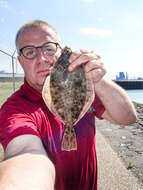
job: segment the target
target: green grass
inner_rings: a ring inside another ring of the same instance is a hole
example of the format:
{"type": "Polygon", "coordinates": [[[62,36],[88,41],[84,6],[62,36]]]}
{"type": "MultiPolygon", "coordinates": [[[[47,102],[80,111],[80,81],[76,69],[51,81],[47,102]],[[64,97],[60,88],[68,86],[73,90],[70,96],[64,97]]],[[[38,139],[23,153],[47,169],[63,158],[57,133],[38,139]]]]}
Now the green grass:
{"type": "MultiPolygon", "coordinates": [[[[13,83],[11,82],[0,82],[0,108],[1,106],[10,95],[14,92],[13,87],[13,83]]],[[[2,146],[0,143],[0,162],[2,161],[4,157],[4,152],[2,151],[4,151],[2,146]]],[[[16,82],[15,85],[15,90],[16,90],[21,86],[23,82],[16,82]]]]}
{"type": "MultiPolygon", "coordinates": [[[[1,106],[10,95],[14,92],[13,87],[13,83],[11,82],[0,82],[0,108],[1,106]]],[[[15,90],[16,90],[20,87],[23,82],[16,82],[15,85],[15,90]]]]}

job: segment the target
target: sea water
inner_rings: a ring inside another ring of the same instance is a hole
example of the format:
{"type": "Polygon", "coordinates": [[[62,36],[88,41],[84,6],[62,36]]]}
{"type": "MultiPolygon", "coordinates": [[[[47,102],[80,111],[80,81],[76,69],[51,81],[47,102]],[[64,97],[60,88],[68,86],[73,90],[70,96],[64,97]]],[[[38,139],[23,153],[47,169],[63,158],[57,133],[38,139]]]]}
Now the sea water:
{"type": "Polygon", "coordinates": [[[131,99],[131,100],[136,102],[139,103],[143,104],[143,90],[142,89],[140,90],[126,90],[127,93],[131,99]]]}

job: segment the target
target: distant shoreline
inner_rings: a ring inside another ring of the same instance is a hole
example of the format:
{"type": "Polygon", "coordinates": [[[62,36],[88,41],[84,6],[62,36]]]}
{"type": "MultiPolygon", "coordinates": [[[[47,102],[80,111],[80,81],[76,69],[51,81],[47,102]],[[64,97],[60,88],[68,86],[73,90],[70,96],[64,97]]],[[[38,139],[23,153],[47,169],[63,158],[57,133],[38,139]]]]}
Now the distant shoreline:
{"type": "Polygon", "coordinates": [[[126,90],[132,90],[143,89],[143,80],[113,80],[114,82],[126,90]]]}
{"type": "Polygon", "coordinates": [[[13,81],[18,82],[22,82],[24,79],[24,77],[17,77],[19,76],[12,78],[14,77],[0,77],[0,82],[15,82],[13,81]]]}

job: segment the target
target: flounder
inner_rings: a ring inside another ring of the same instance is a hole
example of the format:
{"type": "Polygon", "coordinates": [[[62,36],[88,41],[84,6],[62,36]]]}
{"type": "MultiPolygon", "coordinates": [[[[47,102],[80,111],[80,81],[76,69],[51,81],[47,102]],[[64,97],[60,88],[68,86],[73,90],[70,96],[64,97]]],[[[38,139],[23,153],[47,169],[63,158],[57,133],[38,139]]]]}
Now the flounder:
{"type": "Polygon", "coordinates": [[[94,97],[94,89],[93,84],[90,78],[88,78],[86,74],[82,65],[72,72],[69,72],[68,69],[70,62],[69,63],[69,58],[72,53],[71,49],[69,47],[65,47],[62,52],[61,55],[56,63],[54,64],[53,69],[51,73],[46,79],[43,88],[42,95],[45,102],[50,111],[65,125],[65,129],[62,141],[61,149],[66,151],[77,150],[77,143],[75,131],[74,126],[84,115],[92,104],[94,97]]]}

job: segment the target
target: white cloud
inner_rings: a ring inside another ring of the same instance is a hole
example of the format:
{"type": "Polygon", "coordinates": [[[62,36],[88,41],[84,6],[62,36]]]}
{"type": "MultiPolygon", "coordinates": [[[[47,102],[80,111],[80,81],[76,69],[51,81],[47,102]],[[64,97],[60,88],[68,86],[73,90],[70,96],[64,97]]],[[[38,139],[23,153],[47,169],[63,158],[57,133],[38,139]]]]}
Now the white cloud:
{"type": "Polygon", "coordinates": [[[24,11],[20,11],[19,14],[20,15],[24,15],[26,13],[24,11]]]}
{"type": "Polygon", "coordinates": [[[106,29],[92,28],[81,28],[80,33],[81,31],[81,34],[89,36],[93,36],[104,37],[108,37],[112,36],[112,30],[110,29],[106,29]]]}
{"type": "Polygon", "coordinates": [[[8,1],[4,0],[0,0],[0,7],[8,9],[6,8],[10,7],[8,5],[8,1]]]}
{"type": "Polygon", "coordinates": [[[82,0],[82,1],[87,3],[96,2],[96,0],[82,0]]]}
{"type": "Polygon", "coordinates": [[[102,22],[103,20],[103,18],[102,17],[98,17],[97,20],[98,22],[102,22]]]}
{"type": "Polygon", "coordinates": [[[24,15],[24,11],[22,10],[18,10],[18,12],[14,6],[13,8],[7,0],[0,0],[0,7],[6,9],[13,14],[23,16],[24,15]]]}
{"type": "Polygon", "coordinates": [[[0,17],[0,22],[3,23],[5,22],[5,18],[3,16],[1,19],[0,17]]]}

